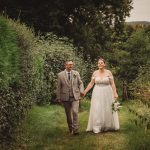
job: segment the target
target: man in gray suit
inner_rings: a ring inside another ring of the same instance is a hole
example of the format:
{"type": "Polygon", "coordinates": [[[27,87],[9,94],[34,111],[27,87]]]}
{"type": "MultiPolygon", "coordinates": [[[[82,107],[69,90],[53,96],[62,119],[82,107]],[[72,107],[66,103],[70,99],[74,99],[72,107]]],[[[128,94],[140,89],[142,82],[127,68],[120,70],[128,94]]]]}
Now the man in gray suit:
{"type": "Polygon", "coordinates": [[[78,134],[78,118],[79,104],[80,96],[83,96],[84,88],[83,83],[81,80],[80,76],[78,72],[74,70],[72,70],[73,66],[73,61],[71,60],[69,60],[65,62],[65,70],[59,73],[58,76],[57,90],[56,95],[57,93],[57,99],[61,102],[63,103],[65,110],[67,119],[68,129],[69,127],[69,132],[74,135],[78,134]]]}

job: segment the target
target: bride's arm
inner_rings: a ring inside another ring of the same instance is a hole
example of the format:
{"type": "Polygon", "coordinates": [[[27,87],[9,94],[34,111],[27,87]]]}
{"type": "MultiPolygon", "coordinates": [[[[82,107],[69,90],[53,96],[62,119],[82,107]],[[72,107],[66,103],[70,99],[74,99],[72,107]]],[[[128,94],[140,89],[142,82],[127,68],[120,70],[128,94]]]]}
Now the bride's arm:
{"type": "Polygon", "coordinates": [[[109,77],[111,86],[114,94],[114,98],[117,99],[118,97],[117,90],[116,92],[116,87],[113,76],[110,70],[109,73],[109,77]]]}
{"type": "Polygon", "coordinates": [[[90,83],[89,83],[84,91],[84,97],[88,91],[92,88],[95,82],[95,76],[94,78],[95,73],[96,72],[94,72],[91,79],[90,83]]]}
{"type": "Polygon", "coordinates": [[[91,79],[90,83],[89,83],[84,91],[84,97],[88,91],[93,87],[94,83],[94,79],[91,79]]]}

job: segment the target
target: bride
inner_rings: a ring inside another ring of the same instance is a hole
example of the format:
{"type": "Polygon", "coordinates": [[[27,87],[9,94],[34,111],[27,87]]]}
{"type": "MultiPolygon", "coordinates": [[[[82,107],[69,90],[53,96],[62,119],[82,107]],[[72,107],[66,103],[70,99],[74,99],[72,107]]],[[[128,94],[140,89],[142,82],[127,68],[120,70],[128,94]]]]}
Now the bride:
{"type": "Polygon", "coordinates": [[[106,69],[105,60],[102,58],[101,57],[98,61],[98,70],[94,71],[90,82],[86,88],[84,92],[84,95],[87,95],[86,94],[93,86],[95,83],[92,94],[90,111],[88,124],[86,132],[87,131],[93,131],[94,133],[98,133],[103,131],[114,130],[118,130],[119,128],[119,124],[118,113],[112,110],[112,103],[116,101],[118,97],[118,95],[116,91],[116,87],[114,81],[113,75],[112,75],[111,71],[110,71],[106,69]]]}

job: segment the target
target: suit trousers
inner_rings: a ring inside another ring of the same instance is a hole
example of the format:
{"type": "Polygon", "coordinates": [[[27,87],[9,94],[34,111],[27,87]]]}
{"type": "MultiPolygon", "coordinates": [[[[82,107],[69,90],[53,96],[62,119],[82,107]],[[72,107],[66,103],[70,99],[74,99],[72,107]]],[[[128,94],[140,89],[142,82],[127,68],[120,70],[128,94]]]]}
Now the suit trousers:
{"type": "Polygon", "coordinates": [[[64,106],[67,119],[67,122],[70,133],[71,132],[74,131],[72,132],[77,132],[78,130],[78,119],[79,105],[79,100],[74,100],[72,101],[64,101],[63,104],[64,106]]]}

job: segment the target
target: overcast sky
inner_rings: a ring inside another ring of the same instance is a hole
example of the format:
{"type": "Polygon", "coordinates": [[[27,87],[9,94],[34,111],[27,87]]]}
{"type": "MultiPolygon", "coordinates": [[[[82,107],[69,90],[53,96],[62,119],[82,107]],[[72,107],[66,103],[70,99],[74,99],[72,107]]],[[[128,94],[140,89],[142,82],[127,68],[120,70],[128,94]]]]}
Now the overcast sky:
{"type": "Polygon", "coordinates": [[[125,19],[127,20],[125,21],[150,21],[150,0],[133,0],[133,5],[131,6],[135,7],[131,10],[130,15],[130,17],[125,19]]]}

